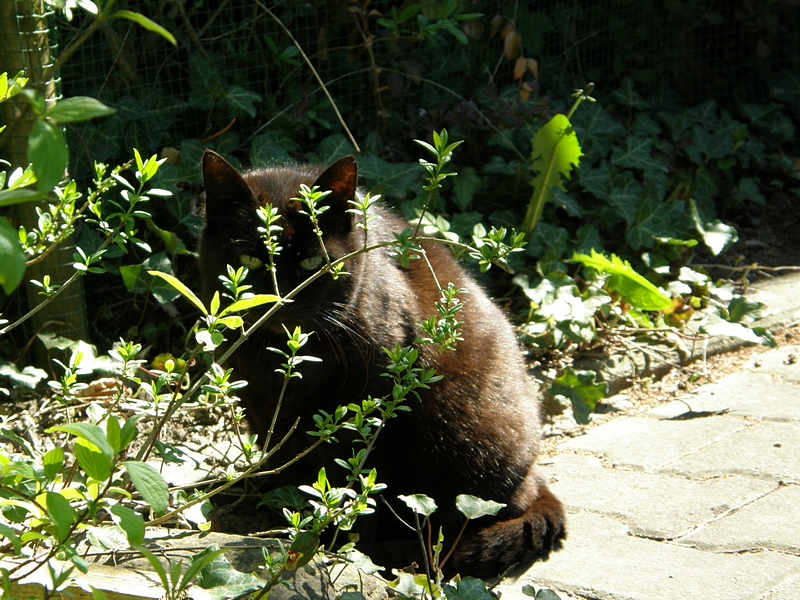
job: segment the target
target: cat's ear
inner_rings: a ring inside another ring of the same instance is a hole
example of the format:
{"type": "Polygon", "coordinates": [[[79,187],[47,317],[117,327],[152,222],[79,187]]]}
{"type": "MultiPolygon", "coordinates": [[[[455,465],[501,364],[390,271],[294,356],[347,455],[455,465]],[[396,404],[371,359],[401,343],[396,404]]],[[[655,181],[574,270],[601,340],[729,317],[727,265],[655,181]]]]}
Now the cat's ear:
{"type": "Polygon", "coordinates": [[[218,154],[206,149],[202,159],[203,182],[206,195],[206,211],[207,219],[230,214],[230,210],[236,205],[248,207],[255,202],[252,191],[237,170],[218,154]]]}
{"type": "Polygon", "coordinates": [[[328,167],[317,179],[313,185],[323,191],[330,190],[330,194],[322,201],[331,208],[320,215],[323,229],[328,229],[332,226],[342,231],[349,231],[352,226],[352,217],[347,212],[351,207],[347,202],[355,199],[358,175],[357,170],[357,164],[353,156],[346,156],[339,159],[328,167]]]}

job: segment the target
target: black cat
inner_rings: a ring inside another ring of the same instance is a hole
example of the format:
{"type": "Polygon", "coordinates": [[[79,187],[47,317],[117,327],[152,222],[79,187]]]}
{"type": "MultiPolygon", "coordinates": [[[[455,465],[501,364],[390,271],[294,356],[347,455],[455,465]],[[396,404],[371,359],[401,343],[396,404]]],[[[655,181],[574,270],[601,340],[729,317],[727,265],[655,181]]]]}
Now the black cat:
{"type": "MultiPolygon", "coordinates": [[[[378,439],[368,465],[377,467],[380,481],[389,485],[384,497],[402,514],[396,495],[422,493],[434,498],[440,508],[433,516],[435,524],[444,526],[446,542],[453,542],[465,518],[453,507],[457,494],[469,494],[507,504],[496,517],[483,517],[470,523],[446,571],[482,577],[496,576],[510,565],[547,557],[565,536],[565,516],[560,502],[551,494],[535,467],[540,437],[539,403],[509,322],[442,244],[425,244],[427,255],[442,286],[449,282],[468,290],[458,319],[464,322],[457,350],[440,353],[432,345],[419,345],[421,363],[444,378],[422,394],[422,402],[410,401],[411,411],[390,422],[378,439]]],[[[417,325],[432,315],[440,293],[424,261],[415,260],[405,269],[383,249],[359,255],[346,263],[347,277],[321,276],[241,346],[228,363],[249,385],[239,392],[250,424],[262,441],[267,434],[283,379],[275,372],[283,358],[265,348],[286,346],[283,326],[315,332],[302,354],[318,356],[323,362],[302,364],[303,379],[289,383],[273,438],[280,439],[300,416],[300,425],[274,466],[306,447],[311,439],[302,432],[313,429],[312,414],[391,392],[391,381],[381,376],[387,361],[381,347],[410,346],[421,333],[417,325]]],[[[363,230],[357,229],[348,202],[356,195],[357,167],[353,157],[344,157],[328,167],[302,165],[238,172],[220,156],[207,150],[202,159],[206,198],[205,223],[199,247],[206,302],[221,287],[219,276],[226,273],[226,265],[250,267],[248,282],[256,293],[275,293],[271,276],[262,266],[269,258],[257,231],[256,208],[269,202],[282,214],[276,270],[280,293],[285,294],[317,270],[323,261],[316,233],[296,198],[301,184],[332,191],[322,203],[330,207],[319,217],[327,251],[333,261],[363,246],[363,230]]],[[[393,542],[409,538],[409,533],[379,501],[372,542],[393,542]]],[[[370,224],[370,243],[394,240],[392,233],[408,228],[404,221],[384,208],[373,209],[381,219],[370,224]]],[[[329,464],[333,447],[311,456],[308,468],[294,483],[309,483],[320,466],[329,464]]],[[[422,557],[400,555],[401,567],[422,557]]],[[[330,467],[329,477],[342,469],[330,467]]]]}

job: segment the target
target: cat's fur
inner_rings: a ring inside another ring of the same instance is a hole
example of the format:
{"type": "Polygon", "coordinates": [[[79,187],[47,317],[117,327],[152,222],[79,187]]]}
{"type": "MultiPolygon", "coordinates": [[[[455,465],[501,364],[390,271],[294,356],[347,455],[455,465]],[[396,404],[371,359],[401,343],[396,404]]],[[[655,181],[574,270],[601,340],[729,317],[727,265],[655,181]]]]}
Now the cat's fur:
{"type": "MultiPolygon", "coordinates": [[[[511,327],[503,314],[458,264],[447,247],[431,243],[424,246],[441,285],[451,282],[468,290],[458,319],[465,322],[457,350],[440,353],[431,345],[419,346],[421,363],[445,377],[422,394],[422,402],[409,401],[412,411],[391,421],[379,437],[368,465],[377,466],[380,481],[389,485],[384,495],[400,514],[411,516],[396,495],[422,493],[434,498],[440,508],[433,516],[434,526],[444,525],[446,543],[453,541],[464,520],[454,507],[457,494],[469,494],[508,504],[495,518],[485,517],[471,522],[446,570],[474,576],[495,576],[512,564],[546,557],[565,538],[565,519],[561,503],[552,495],[535,468],[541,425],[537,400],[511,327]]],[[[349,260],[345,266],[349,275],[335,280],[326,274],[301,293],[240,348],[227,365],[235,368],[235,379],[246,379],[250,384],[239,392],[251,425],[262,441],[266,436],[283,378],[274,372],[283,359],[266,347],[285,347],[286,335],[281,324],[316,332],[301,353],[322,358],[322,362],[301,364],[302,379],[290,382],[273,438],[280,439],[300,416],[300,424],[284,452],[270,465],[277,466],[310,443],[304,432],[313,429],[312,414],[390,392],[390,380],[382,376],[387,360],[380,348],[412,345],[421,332],[417,325],[433,314],[440,294],[423,260],[415,260],[405,269],[382,248],[349,260]]],[[[356,194],[357,168],[353,157],[344,157],[328,168],[310,165],[278,167],[239,174],[217,154],[207,151],[202,159],[207,211],[199,250],[206,302],[220,286],[226,263],[238,268],[241,254],[269,261],[257,231],[256,206],[271,203],[282,215],[277,275],[282,295],[309,276],[298,263],[321,252],[308,216],[299,213],[298,192],[301,183],[333,191],[324,202],[331,207],[320,217],[326,248],[333,260],[363,246],[363,230],[356,228],[347,203],[356,194]]],[[[390,232],[406,229],[408,225],[385,208],[373,210],[381,219],[370,224],[370,243],[395,239],[390,232]]],[[[373,542],[407,538],[409,534],[379,502],[373,542]]],[[[294,483],[308,483],[320,465],[328,466],[329,478],[344,474],[339,467],[330,467],[332,455],[347,453],[333,445],[312,456],[306,478],[294,483]]],[[[274,293],[269,275],[264,268],[251,272],[247,281],[256,293],[274,293]]],[[[404,565],[420,556],[403,556],[404,565]]]]}

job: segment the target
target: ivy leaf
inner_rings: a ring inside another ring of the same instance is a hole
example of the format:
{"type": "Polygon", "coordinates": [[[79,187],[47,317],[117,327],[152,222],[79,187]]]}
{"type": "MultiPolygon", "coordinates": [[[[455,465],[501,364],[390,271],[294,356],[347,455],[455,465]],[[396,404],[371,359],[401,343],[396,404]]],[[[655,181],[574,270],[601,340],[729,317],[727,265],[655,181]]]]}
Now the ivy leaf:
{"type": "Polygon", "coordinates": [[[459,494],[456,499],[456,507],[467,519],[472,520],[489,515],[496,516],[499,511],[507,505],[502,503],[498,503],[490,500],[484,500],[475,496],[464,494],[459,494]]]}
{"type": "Polygon", "coordinates": [[[709,223],[704,223],[701,218],[694,201],[691,198],[688,202],[689,214],[691,219],[706,245],[715,257],[718,255],[737,241],[738,241],[738,234],[734,228],[717,220],[709,223]]]}
{"type": "Polygon", "coordinates": [[[594,269],[599,273],[611,275],[606,285],[610,290],[618,292],[628,304],[641,310],[650,311],[659,311],[668,308],[672,303],[671,299],[660,291],[655,285],[635,271],[628,262],[611,253],[610,259],[592,250],[590,255],[574,253],[570,262],[577,262],[594,269]]]}
{"type": "Polygon", "coordinates": [[[175,300],[182,294],[163,279],[151,276],[150,271],[157,271],[172,274],[172,264],[166,253],[162,251],[147,258],[142,264],[121,266],[119,270],[126,289],[133,294],[145,294],[150,292],[158,302],[162,306],[175,300]]]}
{"type": "Polygon", "coordinates": [[[418,163],[390,163],[373,154],[359,159],[358,163],[359,169],[359,175],[363,176],[373,191],[384,195],[402,199],[407,196],[409,190],[415,188],[423,172],[418,163]]]}
{"type": "Polygon", "coordinates": [[[322,141],[317,149],[318,162],[321,164],[330,164],[339,158],[355,153],[352,144],[346,136],[337,133],[327,137],[322,141]]]}
{"type": "MultiPolygon", "coordinates": [[[[191,598],[198,600],[223,600],[227,598],[236,598],[244,596],[253,591],[260,589],[264,586],[264,581],[252,574],[239,572],[233,568],[224,556],[219,555],[201,569],[194,581],[194,585],[187,590],[187,595],[191,598]],[[197,594],[197,586],[202,592],[197,594]]],[[[217,545],[212,545],[206,551],[218,551],[217,545]]]]}
{"type": "Polygon", "coordinates": [[[712,99],[701,104],[686,110],[686,116],[692,123],[702,123],[713,128],[717,120],[717,109],[716,100],[712,99]]]}
{"type": "Polygon", "coordinates": [[[225,101],[231,109],[232,115],[238,115],[244,113],[248,114],[252,117],[255,117],[257,112],[254,104],[262,102],[262,97],[256,93],[245,89],[239,86],[232,86],[227,91],[225,95],[225,101]]]}
{"type": "Polygon", "coordinates": [[[647,195],[641,202],[635,224],[625,232],[625,239],[635,249],[643,247],[651,248],[654,244],[654,238],[664,237],[669,238],[680,238],[675,229],[675,224],[680,223],[685,207],[683,202],[662,202],[647,195]]]}
{"type": "Polygon", "coordinates": [[[477,174],[476,170],[472,167],[465,167],[459,171],[458,176],[453,179],[454,199],[456,204],[461,211],[467,210],[470,205],[475,194],[480,188],[480,179],[477,174]]]}
{"type": "Polygon", "coordinates": [[[609,206],[615,208],[618,214],[625,222],[628,226],[632,226],[636,221],[642,199],[642,190],[641,185],[633,176],[630,172],[626,171],[614,177],[611,191],[607,199],[609,206]]]}
{"type": "Polygon", "coordinates": [[[157,514],[165,513],[168,507],[169,495],[168,487],[163,477],[155,468],[148,464],[138,461],[124,461],[122,463],[134,486],[141,495],[144,500],[153,510],[157,514]]]}
{"type": "Polygon", "coordinates": [[[534,191],[522,227],[528,237],[536,224],[540,220],[545,204],[552,199],[551,188],[556,187],[563,189],[562,175],[569,179],[573,168],[578,166],[582,154],[576,133],[566,116],[557,114],[534,135],[531,162],[532,168],[537,174],[533,182],[534,191]]]}
{"type": "Polygon", "coordinates": [[[482,580],[471,577],[466,577],[454,583],[446,584],[443,588],[446,600],[493,600],[497,597],[487,587],[486,583],[482,580]]]}
{"type": "Polygon", "coordinates": [[[296,510],[302,510],[308,505],[307,501],[297,487],[288,485],[280,487],[272,490],[265,495],[256,507],[267,506],[274,509],[279,510],[285,507],[290,507],[296,510]]]}
{"type": "Polygon", "coordinates": [[[625,135],[626,130],[623,124],[612,117],[610,113],[598,103],[590,104],[587,107],[585,103],[573,116],[572,121],[587,163],[592,164],[607,156],[613,145],[614,140],[618,139],[625,135]]]}
{"type": "Polygon", "coordinates": [[[438,507],[433,499],[423,494],[406,495],[401,495],[397,497],[415,512],[426,517],[434,513],[438,507]]]}
{"type": "Polygon", "coordinates": [[[667,167],[663,162],[652,156],[653,139],[639,136],[627,136],[624,148],[615,147],[612,154],[612,164],[620,167],[667,172],[667,167]]]}
{"type": "Polygon", "coordinates": [[[739,180],[738,187],[734,190],[734,197],[738,200],[742,201],[749,200],[755,204],[761,206],[766,206],[766,199],[764,196],[759,190],[757,182],[752,178],[744,177],[739,180]]]}
{"type": "Polygon", "coordinates": [[[589,422],[589,416],[594,409],[597,401],[605,397],[607,393],[607,383],[595,383],[596,373],[593,371],[581,371],[575,372],[572,367],[567,367],[559,378],[555,379],[547,392],[554,396],[569,399],[573,407],[573,413],[576,421],[580,424],[585,424],[589,422]]]}
{"type": "Polygon", "coordinates": [[[579,182],[583,190],[591,194],[600,199],[607,200],[609,197],[609,184],[615,174],[613,169],[606,161],[602,161],[597,168],[592,168],[585,164],[578,170],[579,182]]]}
{"type": "Polygon", "coordinates": [[[673,142],[676,142],[685,139],[689,137],[689,130],[693,123],[686,111],[682,111],[678,113],[659,112],[659,116],[669,128],[671,132],[673,142]]]}
{"type": "Polygon", "coordinates": [[[626,76],[622,82],[621,88],[616,90],[612,91],[612,96],[623,105],[642,110],[649,108],[650,104],[643,100],[639,94],[635,92],[632,79],[626,76]]]}
{"type": "Polygon", "coordinates": [[[579,204],[576,199],[572,197],[569,193],[556,187],[551,190],[553,197],[553,202],[556,207],[562,209],[570,216],[578,218],[583,216],[583,213],[579,204]]]}

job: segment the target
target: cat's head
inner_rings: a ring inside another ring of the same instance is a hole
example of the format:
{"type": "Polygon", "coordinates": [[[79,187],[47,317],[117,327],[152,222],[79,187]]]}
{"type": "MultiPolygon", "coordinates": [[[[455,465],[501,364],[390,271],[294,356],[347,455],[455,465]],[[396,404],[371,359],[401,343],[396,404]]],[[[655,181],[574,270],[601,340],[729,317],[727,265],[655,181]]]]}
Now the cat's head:
{"type": "MultiPolygon", "coordinates": [[[[357,166],[353,156],[343,157],[327,167],[308,165],[287,166],[249,171],[241,174],[218,154],[206,150],[202,160],[203,181],[205,189],[205,224],[201,237],[199,249],[204,291],[204,301],[208,302],[215,291],[224,291],[218,276],[226,274],[226,264],[236,268],[246,266],[250,272],[245,283],[251,285],[253,293],[275,293],[272,276],[264,266],[269,264],[269,255],[257,229],[262,224],[257,215],[257,207],[269,204],[277,208],[281,217],[277,224],[283,229],[277,234],[280,253],[274,258],[280,295],[284,295],[304,281],[324,264],[324,256],[309,216],[300,212],[304,208],[297,199],[301,184],[331,192],[320,203],[328,207],[319,217],[324,244],[332,261],[360,248],[359,237],[354,231],[353,216],[347,212],[351,207],[347,202],[355,198],[357,181],[357,166]]],[[[290,329],[296,325],[305,326],[323,305],[346,302],[352,286],[352,277],[341,277],[336,280],[326,273],[314,282],[276,315],[281,317],[267,327],[277,331],[283,321],[290,329]]],[[[355,260],[345,265],[347,272],[358,266],[359,260],[355,260]]]]}

